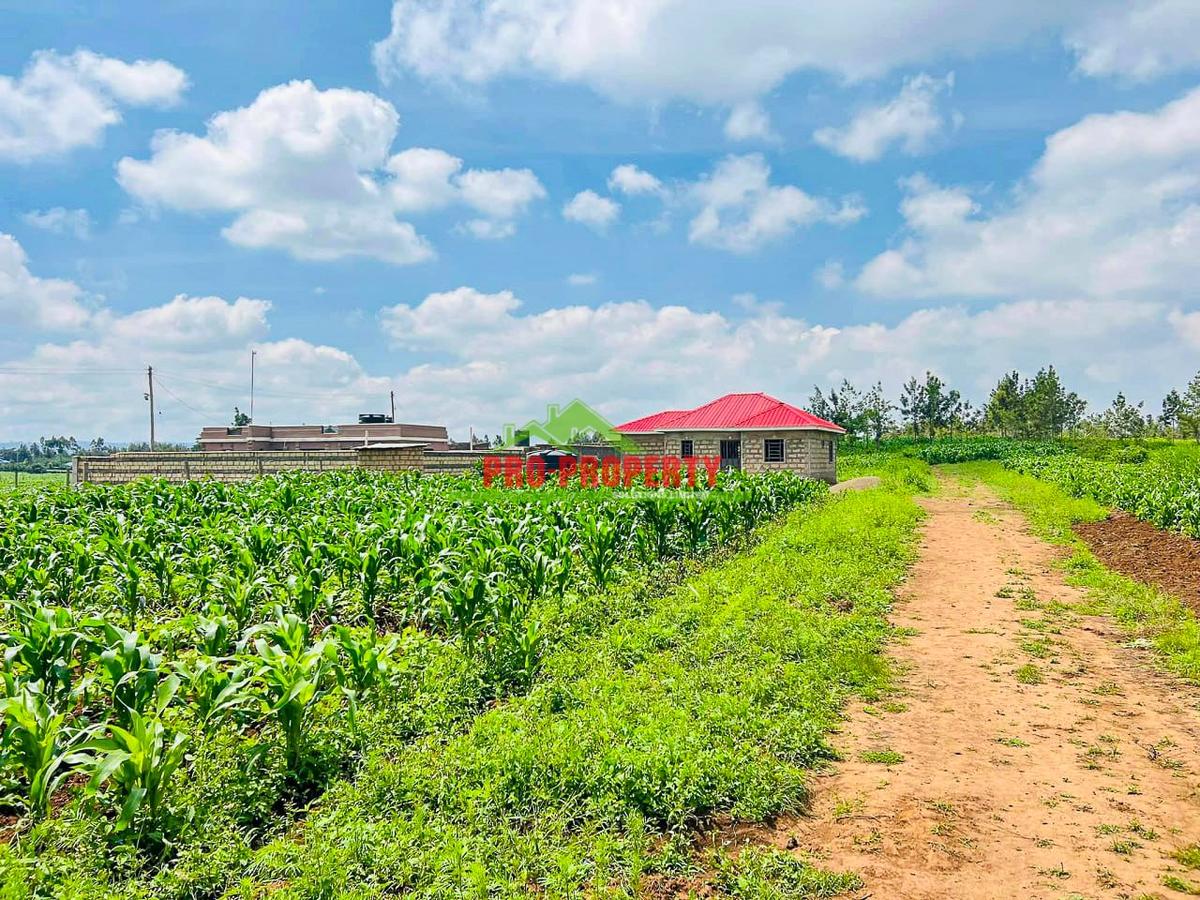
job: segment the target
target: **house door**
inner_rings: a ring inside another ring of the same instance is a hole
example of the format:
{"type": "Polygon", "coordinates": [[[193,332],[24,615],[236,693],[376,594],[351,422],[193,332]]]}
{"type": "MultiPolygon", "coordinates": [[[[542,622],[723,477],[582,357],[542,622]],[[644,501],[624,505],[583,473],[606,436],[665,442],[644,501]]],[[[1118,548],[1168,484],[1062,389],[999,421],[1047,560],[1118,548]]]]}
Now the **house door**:
{"type": "Polygon", "coordinates": [[[741,468],[740,446],[741,444],[740,439],[720,440],[720,468],[724,470],[741,468]]]}

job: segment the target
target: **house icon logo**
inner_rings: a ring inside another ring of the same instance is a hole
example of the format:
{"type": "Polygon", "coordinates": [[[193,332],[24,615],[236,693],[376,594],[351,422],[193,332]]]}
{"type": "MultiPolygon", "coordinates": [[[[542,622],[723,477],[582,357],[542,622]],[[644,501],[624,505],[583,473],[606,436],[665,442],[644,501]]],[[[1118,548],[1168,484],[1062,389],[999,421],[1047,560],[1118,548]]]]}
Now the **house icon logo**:
{"type": "Polygon", "coordinates": [[[505,448],[527,447],[532,443],[545,443],[561,450],[573,452],[579,444],[607,444],[626,452],[636,451],[637,447],[633,442],[616,431],[614,426],[582,400],[575,399],[564,407],[548,403],[546,419],[541,422],[531,420],[518,430],[512,423],[505,424],[503,439],[505,448]]]}

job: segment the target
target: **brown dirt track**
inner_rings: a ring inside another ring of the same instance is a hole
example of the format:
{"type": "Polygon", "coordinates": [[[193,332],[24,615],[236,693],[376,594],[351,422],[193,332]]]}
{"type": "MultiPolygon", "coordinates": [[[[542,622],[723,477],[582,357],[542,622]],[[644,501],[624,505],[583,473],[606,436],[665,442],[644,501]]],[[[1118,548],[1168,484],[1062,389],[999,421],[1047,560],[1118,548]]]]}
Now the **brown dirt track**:
{"type": "Polygon", "coordinates": [[[928,510],[921,555],[892,616],[895,624],[911,630],[911,637],[893,649],[905,693],[894,701],[854,706],[836,743],[845,759],[814,780],[812,812],[735,838],[776,844],[829,869],[858,871],[866,883],[856,898],[1134,898],[1186,896],[1164,887],[1164,875],[1200,883],[1200,872],[1189,871],[1172,858],[1172,851],[1200,840],[1200,692],[1156,671],[1147,650],[1132,649],[1107,619],[1076,614],[1070,607],[1085,600],[1080,591],[1065,584],[1055,550],[1030,534],[1022,517],[981,485],[968,488],[944,479],[940,495],[923,502],[928,510]],[[870,761],[863,753],[896,752],[903,762],[870,761]]]}
{"type": "Polygon", "coordinates": [[[1093,523],[1083,523],[1075,526],[1075,531],[1105,566],[1135,579],[1150,583],[1181,599],[1200,613],[1200,542],[1185,536],[1161,530],[1124,512],[1114,512],[1108,519],[1093,523]]]}

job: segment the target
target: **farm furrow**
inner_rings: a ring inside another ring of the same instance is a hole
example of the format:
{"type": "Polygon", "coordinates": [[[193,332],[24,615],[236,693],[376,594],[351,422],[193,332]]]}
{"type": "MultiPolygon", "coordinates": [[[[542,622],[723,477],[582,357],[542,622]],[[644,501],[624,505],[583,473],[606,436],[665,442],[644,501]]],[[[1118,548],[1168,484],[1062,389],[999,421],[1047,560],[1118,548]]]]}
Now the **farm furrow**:
{"type": "Polygon", "coordinates": [[[1200,693],[1155,670],[1150,652],[1123,644],[1125,636],[1109,619],[1082,614],[1086,596],[1065,582],[1055,549],[1028,533],[1024,519],[985,487],[946,482],[941,495],[923,502],[929,512],[920,559],[893,614],[893,624],[911,630],[911,638],[894,649],[906,694],[889,703],[856,705],[837,743],[845,758],[816,787],[812,817],[779,823],[770,839],[789,842],[826,867],[858,871],[870,896],[916,898],[1147,897],[1195,878],[1174,856],[1200,838],[1200,693]]]}

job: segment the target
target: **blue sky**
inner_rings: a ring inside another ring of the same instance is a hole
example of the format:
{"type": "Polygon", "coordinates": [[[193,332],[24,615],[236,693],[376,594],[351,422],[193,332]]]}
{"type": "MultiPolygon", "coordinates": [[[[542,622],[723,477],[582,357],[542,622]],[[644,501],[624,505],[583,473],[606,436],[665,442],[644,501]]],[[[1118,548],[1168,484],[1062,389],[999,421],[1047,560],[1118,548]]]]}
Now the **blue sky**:
{"type": "Polygon", "coordinates": [[[763,390],[802,404],[815,383],[881,380],[893,394],[906,377],[932,368],[979,402],[1003,370],[1055,363],[1095,410],[1121,389],[1152,406],[1200,369],[1200,11],[1181,0],[1010,5],[991,11],[969,3],[734,3],[723,0],[453,0],[356,3],[205,3],[0,5],[0,314],[0,441],[61,432],[119,440],[143,437],[147,415],[139,369],[157,367],[160,433],[183,440],[248,403],[248,354],[258,350],[258,421],[345,421],[396,394],[402,417],[491,433],[577,395],[616,419],[701,403],[726,390],[763,390]]]}

